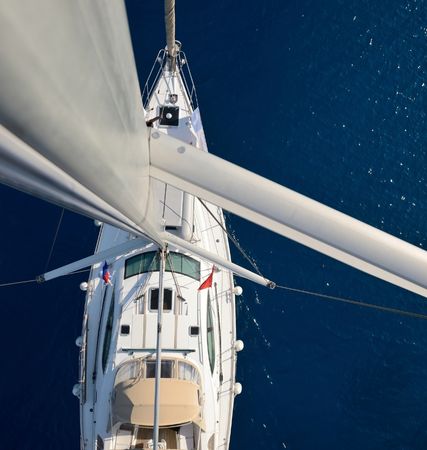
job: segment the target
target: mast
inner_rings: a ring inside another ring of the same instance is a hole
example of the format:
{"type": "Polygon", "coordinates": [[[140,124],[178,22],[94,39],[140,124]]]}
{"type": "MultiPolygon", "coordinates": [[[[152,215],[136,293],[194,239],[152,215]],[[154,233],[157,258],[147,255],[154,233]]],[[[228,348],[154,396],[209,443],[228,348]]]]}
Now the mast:
{"type": "Polygon", "coordinates": [[[160,261],[159,282],[158,309],[156,352],[155,379],[154,408],[153,435],[153,449],[157,450],[158,446],[159,432],[159,397],[160,389],[161,367],[161,344],[162,322],[163,302],[164,296],[163,281],[165,269],[165,255],[166,251],[163,247],[159,252],[160,261]]]}

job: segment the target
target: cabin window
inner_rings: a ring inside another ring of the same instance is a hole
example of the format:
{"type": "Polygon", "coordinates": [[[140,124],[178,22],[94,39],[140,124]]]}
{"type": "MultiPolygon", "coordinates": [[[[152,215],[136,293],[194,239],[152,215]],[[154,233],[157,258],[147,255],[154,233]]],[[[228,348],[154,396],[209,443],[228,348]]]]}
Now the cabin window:
{"type": "Polygon", "coordinates": [[[161,377],[164,378],[173,378],[173,361],[169,360],[163,360],[165,361],[161,361],[161,377]]]}
{"type": "MultiPolygon", "coordinates": [[[[173,361],[169,360],[162,360],[161,363],[161,378],[173,378],[173,361]]],[[[155,378],[155,371],[156,361],[154,360],[149,360],[151,361],[146,361],[146,378],[155,378]]]]}
{"type": "Polygon", "coordinates": [[[146,378],[155,378],[155,361],[146,361],[146,378]]]}
{"type": "Polygon", "coordinates": [[[184,380],[195,382],[195,383],[200,384],[199,381],[198,373],[195,367],[188,363],[179,361],[178,364],[178,378],[184,380]]]}
{"type": "Polygon", "coordinates": [[[115,383],[117,384],[127,380],[133,380],[141,377],[143,362],[139,359],[135,359],[137,360],[132,360],[123,365],[118,369],[115,379],[115,383]]]}
{"type": "MultiPolygon", "coordinates": [[[[172,309],[172,305],[173,293],[172,289],[166,288],[164,290],[163,306],[163,310],[166,311],[171,311],[172,309]]],[[[155,288],[150,290],[150,310],[153,311],[158,310],[159,300],[159,289],[155,288]]]]}
{"type": "MultiPolygon", "coordinates": [[[[126,260],[125,265],[125,272],[124,279],[128,278],[138,274],[160,270],[160,262],[159,255],[157,251],[147,252],[136,255],[126,260]]],[[[199,281],[200,279],[200,262],[186,255],[180,253],[170,252],[167,255],[165,268],[167,272],[172,272],[185,275],[199,281]]]]}
{"type": "Polygon", "coordinates": [[[199,334],[199,326],[190,326],[189,331],[190,336],[198,336],[199,334]]]}
{"type": "Polygon", "coordinates": [[[102,368],[105,373],[111,343],[113,326],[114,304],[115,303],[114,298],[114,291],[112,296],[108,315],[106,325],[104,336],[103,348],[102,355],[102,368]]]}
{"type": "Polygon", "coordinates": [[[207,308],[207,340],[208,354],[211,371],[213,373],[215,365],[215,344],[214,333],[213,320],[211,302],[209,293],[208,291],[207,308]]]}

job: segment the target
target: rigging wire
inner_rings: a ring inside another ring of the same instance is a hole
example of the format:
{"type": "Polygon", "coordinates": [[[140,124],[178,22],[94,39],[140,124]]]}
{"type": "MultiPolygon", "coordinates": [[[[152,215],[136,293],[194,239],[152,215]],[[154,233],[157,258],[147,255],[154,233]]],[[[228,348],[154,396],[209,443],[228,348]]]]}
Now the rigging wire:
{"type": "MultiPolygon", "coordinates": [[[[427,320],[427,315],[399,309],[377,305],[362,301],[324,294],[312,291],[294,288],[282,285],[275,285],[276,288],[306,295],[314,296],[321,299],[339,302],[377,310],[420,319],[427,320]]],[[[238,242],[228,231],[208,207],[202,199],[198,198],[199,201],[211,216],[226,234],[242,255],[251,265],[254,270],[262,277],[266,279],[255,263],[246,253],[238,242]]]]}
{"type": "Polygon", "coordinates": [[[427,320],[427,315],[399,309],[377,305],[370,303],[362,301],[356,300],[335,296],[320,293],[316,292],[299,289],[281,285],[276,285],[276,288],[285,290],[306,295],[314,296],[321,299],[335,301],[359,306],[374,309],[381,311],[386,312],[427,320]]]}
{"type": "MultiPolygon", "coordinates": [[[[355,300],[321,293],[317,292],[300,289],[282,285],[276,285],[276,288],[300,294],[313,296],[317,298],[344,303],[377,310],[405,316],[427,320],[427,315],[399,309],[377,305],[359,300],[355,300]]],[[[5,283],[0,284],[0,287],[4,287],[30,283],[39,281],[36,279],[27,280],[5,283]]],[[[77,271],[67,274],[67,276],[90,271],[90,269],[85,269],[77,271]]]]}
{"type": "MultiPolygon", "coordinates": [[[[357,300],[310,291],[277,284],[275,288],[305,295],[313,296],[320,299],[339,302],[395,314],[425,320],[427,320],[427,315],[410,311],[401,310],[401,309],[377,305],[359,300],[357,300]]],[[[208,207],[202,199],[198,198],[199,201],[236,247],[243,257],[249,262],[252,267],[261,277],[265,278],[253,260],[246,253],[238,242],[218,219],[208,207]]],[[[57,238],[63,217],[64,213],[64,209],[62,209],[46,265],[45,273],[49,264],[57,238]]],[[[0,287],[5,287],[31,283],[35,282],[39,282],[38,278],[34,279],[11,282],[1,283],[0,287]]],[[[170,257],[167,254],[167,259],[171,267],[172,276],[180,298],[181,295],[179,287],[170,257]]],[[[66,274],[71,275],[87,272],[92,270],[88,268],[66,274]]]]}
{"type": "MultiPolygon", "coordinates": [[[[36,278],[35,279],[25,280],[12,282],[2,283],[1,282],[0,287],[14,286],[17,285],[30,283],[35,282],[39,284],[41,284],[40,279],[36,278]]],[[[71,272],[63,276],[68,276],[86,272],[92,270],[89,268],[86,269],[79,270],[77,271],[71,272]]]]}
{"type": "Polygon", "coordinates": [[[12,286],[16,285],[30,283],[38,281],[35,279],[29,279],[31,280],[27,280],[12,282],[4,283],[0,284],[0,287],[12,286]]]}
{"type": "Polygon", "coordinates": [[[259,269],[256,264],[247,254],[240,245],[238,241],[234,237],[218,219],[208,207],[202,199],[198,198],[200,202],[210,215],[220,227],[235,246],[236,248],[241,254],[249,263],[254,270],[255,270],[258,275],[265,279],[266,279],[259,269]]]}
{"type": "Polygon", "coordinates": [[[173,279],[177,292],[178,298],[182,300],[184,300],[184,298],[182,295],[181,291],[180,286],[176,277],[176,274],[173,267],[173,263],[170,257],[170,253],[168,251],[166,254],[166,262],[168,262],[170,267],[173,279]]]}
{"type": "Polygon", "coordinates": [[[71,275],[87,272],[88,272],[92,269],[90,268],[85,268],[87,269],[83,269],[76,271],[71,272],[65,276],[71,275]]]}
{"type": "Polygon", "coordinates": [[[53,252],[54,248],[58,235],[59,231],[62,221],[64,214],[65,209],[63,207],[62,209],[58,223],[56,229],[52,243],[47,260],[45,266],[44,272],[48,272],[47,271],[53,252]]]}
{"type": "MultiPolygon", "coordinates": [[[[378,310],[391,313],[427,320],[427,315],[383,306],[373,304],[366,302],[349,299],[315,292],[294,288],[282,285],[276,285],[276,288],[307,295],[315,296],[322,299],[340,302],[378,310]]],[[[246,253],[238,242],[228,231],[207,206],[204,201],[199,198],[197,198],[210,215],[227,235],[242,255],[251,265],[254,270],[261,276],[266,279],[257,266],[246,253]]]]}

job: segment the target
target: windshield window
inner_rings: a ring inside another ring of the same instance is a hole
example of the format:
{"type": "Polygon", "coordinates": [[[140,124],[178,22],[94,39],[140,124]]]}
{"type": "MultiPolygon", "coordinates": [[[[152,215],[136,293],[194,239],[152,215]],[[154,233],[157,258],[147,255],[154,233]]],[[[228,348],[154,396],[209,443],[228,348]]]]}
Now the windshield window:
{"type": "Polygon", "coordinates": [[[119,370],[117,372],[115,380],[116,384],[123,382],[127,380],[139,378],[143,375],[144,362],[140,359],[136,359],[138,360],[130,361],[120,366],[119,370]]]}
{"type": "Polygon", "coordinates": [[[190,364],[183,362],[179,361],[181,362],[178,362],[178,379],[180,379],[194,382],[200,385],[199,380],[198,373],[195,367],[194,367],[190,364]]]}
{"type": "MultiPolygon", "coordinates": [[[[155,367],[156,363],[155,359],[140,359],[128,362],[121,366],[118,370],[115,381],[115,385],[127,380],[141,378],[155,378],[155,367]]],[[[161,378],[176,378],[181,380],[185,380],[200,384],[200,380],[198,370],[191,364],[185,361],[164,359],[166,360],[161,360],[161,378]]]]}
{"type": "MultiPolygon", "coordinates": [[[[136,255],[126,260],[125,265],[125,279],[142,273],[160,270],[160,262],[158,252],[155,251],[151,252],[147,252],[136,255]]],[[[197,280],[200,280],[200,262],[186,255],[179,253],[170,252],[167,257],[166,262],[166,271],[185,275],[197,280]]]]}

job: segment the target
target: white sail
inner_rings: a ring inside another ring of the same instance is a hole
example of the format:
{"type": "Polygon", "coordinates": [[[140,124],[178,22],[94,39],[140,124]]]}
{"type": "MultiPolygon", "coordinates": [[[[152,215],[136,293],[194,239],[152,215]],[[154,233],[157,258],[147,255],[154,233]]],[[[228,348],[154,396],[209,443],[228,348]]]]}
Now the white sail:
{"type": "Polygon", "coordinates": [[[160,203],[152,200],[150,190],[150,176],[205,199],[245,218],[361,270],[421,295],[427,296],[426,252],[387,234],[221,159],[166,136],[152,133],[149,156],[149,137],[146,128],[123,2],[47,0],[19,2],[8,0],[2,6],[0,16],[0,36],[3,42],[14,42],[0,47],[0,119],[3,126],[0,130],[0,178],[2,182],[138,234],[144,233],[161,244],[160,225],[155,219],[160,203]]]}
{"type": "Polygon", "coordinates": [[[134,223],[120,212],[90,191],[53,164],[6,129],[0,125],[0,182],[71,210],[106,222],[137,235],[143,234],[142,228],[134,223]]]}
{"type": "MultiPolygon", "coordinates": [[[[152,219],[149,191],[147,134],[124,4],[120,1],[107,2],[98,0],[84,2],[61,0],[19,1],[8,0],[3,2],[0,12],[0,37],[3,44],[0,48],[0,121],[3,126],[59,170],[67,174],[78,185],[87,190],[124,216],[128,222],[156,237],[156,225],[152,219]]],[[[2,171],[3,182],[16,186],[13,177],[2,171]]],[[[6,153],[4,140],[0,157],[12,164],[6,153]]],[[[33,192],[22,179],[20,190],[33,192]]],[[[87,209],[81,209],[82,214],[88,214],[87,209]]],[[[51,195],[43,198],[53,201],[51,195]]],[[[73,210],[80,210],[76,204],[73,210]]],[[[10,148],[9,154],[16,149],[10,148]]]]}
{"type": "Polygon", "coordinates": [[[151,176],[204,199],[240,216],[367,273],[426,297],[427,297],[427,252],[410,244],[262,177],[208,153],[201,151],[163,134],[153,132],[150,151],[151,176]]]}

